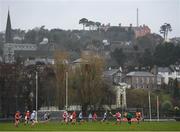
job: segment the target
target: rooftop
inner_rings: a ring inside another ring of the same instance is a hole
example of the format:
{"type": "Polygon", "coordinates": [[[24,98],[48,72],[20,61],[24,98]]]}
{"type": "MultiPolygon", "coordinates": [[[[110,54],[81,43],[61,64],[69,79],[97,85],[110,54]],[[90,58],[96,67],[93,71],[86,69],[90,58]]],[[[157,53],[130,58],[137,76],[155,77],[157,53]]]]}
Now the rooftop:
{"type": "Polygon", "coordinates": [[[126,75],[129,76],[154,76],[152,73],[143,71],[132,71],[134,72],[130,72],[126,75]]]}
{"type": "Polygon", "coordinates": [[[168,67],[158,67],[157,71],[158,69],[158,72],[171,72],[170,68],[168,67]]]}
{"type": "Polygon", "coordinates": [[[75,63],[87,63],[87,61],[81,58],[77,59],[74,61],[72,62],[75,63]]]}
{"type": "Polygon", "coordinates": [[[110,70],[105,71],[102,73],[106,76],[111,76],[118,72],[119,71],[121,70],[117,69],[112,69],[110,70]]]}

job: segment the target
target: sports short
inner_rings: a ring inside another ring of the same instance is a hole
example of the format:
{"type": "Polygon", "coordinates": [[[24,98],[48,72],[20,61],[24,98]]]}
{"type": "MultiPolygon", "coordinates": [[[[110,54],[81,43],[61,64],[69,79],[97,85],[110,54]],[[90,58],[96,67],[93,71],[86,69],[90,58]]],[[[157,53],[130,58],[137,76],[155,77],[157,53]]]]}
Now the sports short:
{"type": "Polygon", "coordinates": [[[137,120],[140,120],[140,117],[136,117],[137,120]]]}
{"type": "Polygon", "coordinates": [[[131,121],[131,118],[127,118],[128,121],[131,121]]]}
{"type": "Polygon", "coordinates": [[[106,118],[106,117],[102,119],[104,120],[108,119],[106,118]]]}
{"type": "Polygon", "coordinates": [[[35,122],[35,119],[31,119],[32,122],[35,122]]]}
{"type": "Polygon", "coordinates": [[[120,118],[117,118],[117,122],[121,121],[120,120],[120,118]]]}

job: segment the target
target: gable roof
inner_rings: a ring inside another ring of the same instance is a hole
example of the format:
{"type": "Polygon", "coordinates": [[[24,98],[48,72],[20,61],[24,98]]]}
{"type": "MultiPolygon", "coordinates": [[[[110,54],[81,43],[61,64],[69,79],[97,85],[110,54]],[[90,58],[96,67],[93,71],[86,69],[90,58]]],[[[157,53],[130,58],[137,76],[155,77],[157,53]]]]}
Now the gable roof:
{"type": "Polygon", "coordinates": [[[171,72],[170,68],[168,67],[158,67],[157,71],[158,69],[158,72],[171,72]]]}
{"type": "Polygon", "coordinates": [[[75,63],[87,63],[88,61],[81,58],[77,59],[74,61],[72,62],[75,63]]]}
{"type": "Polygon", "coordinates": [[[111,76],[118,72],[120,70],[118,69],[113,69],[105,71],[103,73],[104,76],[111,76]]]}
{"type": "Polygon", "coordinates": [[[171,65],[169,66],[172,71],[180,71],[180,65],[171,65]]]}
{"type": "Polygon", "coordinates": [[[152,73],[143,71],[132,71],[134,72],[130,72],[126,75],[129,76],[154,76],[152,73]]]}

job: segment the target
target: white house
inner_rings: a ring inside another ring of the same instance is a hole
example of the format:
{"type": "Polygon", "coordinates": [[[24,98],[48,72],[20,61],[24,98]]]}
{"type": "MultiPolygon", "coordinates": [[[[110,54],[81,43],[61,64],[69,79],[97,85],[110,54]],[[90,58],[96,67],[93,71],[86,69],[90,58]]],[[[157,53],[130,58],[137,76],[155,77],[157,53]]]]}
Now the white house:
{"type": "Polygon", "coordinates": [[[171,65],[168,67],[158,67],[157,70],[157,74],[162,76],[164,79],[164,83],[167,84],[168,84],[170,78],[175,79],[176,78],[180,78],[180,65],[171,65]]]}

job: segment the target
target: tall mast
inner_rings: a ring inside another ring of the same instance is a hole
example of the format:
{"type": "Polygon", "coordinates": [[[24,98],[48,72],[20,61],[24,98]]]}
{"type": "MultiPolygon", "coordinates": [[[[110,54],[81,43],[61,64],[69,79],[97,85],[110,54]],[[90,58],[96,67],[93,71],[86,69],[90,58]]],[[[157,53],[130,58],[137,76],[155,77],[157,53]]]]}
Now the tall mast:
{"type": "Polygon", "coordinates": [[[139,27],[139,21],[138,18],[139,20],[138,16],[139,18],[138,14],[139,16],[138,11],[138,7],[137,9],[137,27],[139,27]]]}

